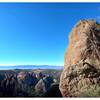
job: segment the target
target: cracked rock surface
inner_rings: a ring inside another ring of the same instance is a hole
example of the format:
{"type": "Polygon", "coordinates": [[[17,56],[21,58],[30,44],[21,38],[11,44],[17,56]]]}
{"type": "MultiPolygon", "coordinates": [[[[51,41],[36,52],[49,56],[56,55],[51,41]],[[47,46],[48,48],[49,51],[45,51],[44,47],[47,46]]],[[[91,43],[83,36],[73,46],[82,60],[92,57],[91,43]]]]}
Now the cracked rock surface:
{"type": "Polygon", "coordinates": [[[94,20],[81,20],[75,25],[71,32],[69,36],[69,42],[67,50],[65,54],[64,68],[60,78],[60,83],[59,88],[64,98],[65,97],[80,97],[80,94],[84,92],[84,91],[88,91],[91,88],[96,89],[94,88],[100,87],[100,24],[99,24],[94,20]]]}

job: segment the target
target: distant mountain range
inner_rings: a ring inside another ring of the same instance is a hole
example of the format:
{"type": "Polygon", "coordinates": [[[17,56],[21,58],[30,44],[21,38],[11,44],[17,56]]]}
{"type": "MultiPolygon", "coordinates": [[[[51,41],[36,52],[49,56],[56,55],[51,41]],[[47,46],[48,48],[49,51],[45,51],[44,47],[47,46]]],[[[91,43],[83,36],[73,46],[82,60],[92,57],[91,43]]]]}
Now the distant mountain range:
{"type": "Polygon", "coordinates": [[[48,65],[20,65],[16,66],[0,66],[0,70],[14,69],[55,69],[59,70],[63,69],[63,66],[56,66],[52,65],[54,66],[50,65],[52,66],[48,65]]]}

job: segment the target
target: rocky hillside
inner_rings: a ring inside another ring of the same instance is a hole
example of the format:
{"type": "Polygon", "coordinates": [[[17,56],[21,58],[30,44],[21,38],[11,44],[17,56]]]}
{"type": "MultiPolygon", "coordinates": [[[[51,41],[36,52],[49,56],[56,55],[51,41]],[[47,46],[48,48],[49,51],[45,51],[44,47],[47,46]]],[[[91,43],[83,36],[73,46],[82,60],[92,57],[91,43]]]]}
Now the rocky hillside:
{"type": "Polygon", "coordinates": [[[81,20],[75,25],[70,34],[69,39],[69,44],[67,50],[67,51],[65,54],[64,68],[62,73],[61,76],[60,81],[60,85],[59,87],[61,92],[64,97],[76,97],[93,96],[98,96],[100,97],[100,24],[94,20],[81,20]],[[98,93],[95,93],[95,91],[99,91],[98,93]],[[92,94],[91,96],[91,92],[92,90],[92,94]]]}
{"type": "Polygon", "coordinates": [[[62,96],[59,89],[59,81],[61,73],[61,70],[46,70],[48,69],[42,70],[39,69],[35,70],[3,70],[1,71],[0,69],[0,97],[60,97],[62,96]]]}

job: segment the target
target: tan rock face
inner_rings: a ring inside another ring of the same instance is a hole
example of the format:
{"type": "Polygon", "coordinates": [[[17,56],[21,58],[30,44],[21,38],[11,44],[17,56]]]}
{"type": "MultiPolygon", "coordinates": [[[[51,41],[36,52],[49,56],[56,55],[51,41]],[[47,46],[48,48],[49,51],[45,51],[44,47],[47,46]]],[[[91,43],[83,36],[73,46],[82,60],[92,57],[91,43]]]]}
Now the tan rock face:
{"type": "Polygon", "coordinates": [[[69,39],[69,43],[67,51],[65,54],[64,69],[61,76],[60,81],[60,87],[59,85],[62,94],[64,97],[73,96],[79,96],[79,93],[85,89],[89,90],[88,89],[88,87],[91,86],[99,85],[99,79],[100,71],[99,73],[100,65],[100,24],[93,20],[83,20],[79,22],[77,22],[79,23],[75,26],[70,34],[69,39]]]}

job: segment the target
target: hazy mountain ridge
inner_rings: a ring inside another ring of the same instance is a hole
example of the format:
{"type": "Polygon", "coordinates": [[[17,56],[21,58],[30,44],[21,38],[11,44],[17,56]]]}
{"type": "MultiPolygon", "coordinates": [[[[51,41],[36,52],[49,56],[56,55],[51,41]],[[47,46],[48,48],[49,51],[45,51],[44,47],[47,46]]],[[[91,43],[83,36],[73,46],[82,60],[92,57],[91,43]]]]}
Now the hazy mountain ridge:
{"type": "Polygon", "coordinates": [[[56,69],[60,70],[63,69],[63,66],[58,66],[50,65],[52,66],[48,65],[20,65],[16,66],[0,66],[0,70],[14,69],[56,69]]]}

